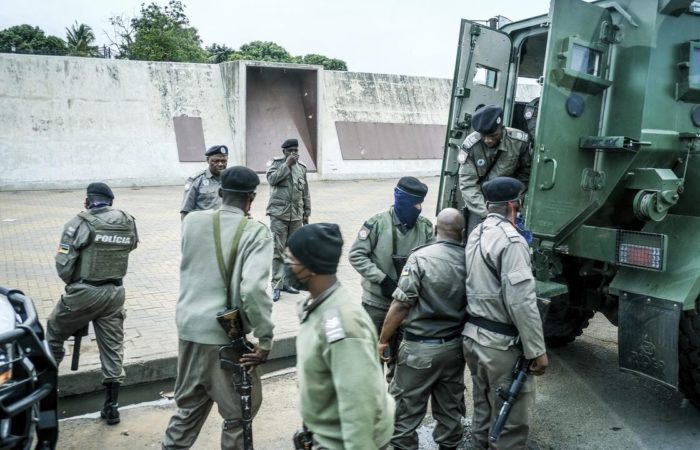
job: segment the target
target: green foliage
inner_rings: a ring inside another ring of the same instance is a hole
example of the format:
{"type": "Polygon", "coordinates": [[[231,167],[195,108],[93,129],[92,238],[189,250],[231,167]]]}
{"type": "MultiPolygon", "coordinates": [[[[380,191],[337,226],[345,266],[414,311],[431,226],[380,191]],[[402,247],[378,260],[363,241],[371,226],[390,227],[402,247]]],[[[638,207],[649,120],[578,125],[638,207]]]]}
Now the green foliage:
{"type": "Polygon", "coordinates": [[[93,57],[98,56],[98,47],[94,45],[95,37],[94,33],[91,27],[85,24],[78,24],[77,21],[70,28],[66,28],[66,38],[68,54],[74,56],[93,57]]]}
{"type": "Polygon", "coordinates": [[[208,55],[208,62],[215,64],[221,63],[227,61],[235,52],[235,50],[225,45],[219,45],[215,43],[205,48],[208,55]]]}
{"type": "Polygon", "coordinates": [[[66,43],[62,39],[55,36],[46,36],[42,29],[26,24],[11,27],[4,30],[0,31],[0,53],[14,53],[33,54],[56,55],[65,55],[67,51],[66,43]]]}
{"type": "Polygon", "coordinates": [[[154,3],[142,4],[139,16],[128,21],[122,16],[111,17],[110,21],[115,30],[115,38],[111,42],[117,49],[118,57],[137,60],[187,62],[206,62],[208,55],[201,45],[201,41],[196,28],[189,26],[189,20],[185,14],[182,2],[178,0],[170,0],[168,6],[162,7],[154,3]]]}
{"type": "Polygon", "coordinates": [[[302,58],[302,62],[305,64],[319,65],[323,66],[325,70],[347,71],[347,65],[345,61],[338,59],[333,58],[329,58],[323,55],[315,54],[307,54],[302,58]]]}

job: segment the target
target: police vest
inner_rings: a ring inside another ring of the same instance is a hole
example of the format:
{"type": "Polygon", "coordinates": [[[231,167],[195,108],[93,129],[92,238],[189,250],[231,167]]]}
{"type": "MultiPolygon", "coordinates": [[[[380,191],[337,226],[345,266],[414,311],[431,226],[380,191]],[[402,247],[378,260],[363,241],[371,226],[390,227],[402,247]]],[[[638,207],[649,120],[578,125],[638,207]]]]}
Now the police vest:
{"type": "Polygon", "coordinates": [[[86,222],[91,234],[91,243],[81,250],[79,266],[79,278],[83,280],[98,281],[123,278],[127,271],[129,253],[133,250],[136,237],[134,219],[122,212],[123,220],[119,223],[107,223],[98,216],[84,211],[77,215],[86,222]]]}

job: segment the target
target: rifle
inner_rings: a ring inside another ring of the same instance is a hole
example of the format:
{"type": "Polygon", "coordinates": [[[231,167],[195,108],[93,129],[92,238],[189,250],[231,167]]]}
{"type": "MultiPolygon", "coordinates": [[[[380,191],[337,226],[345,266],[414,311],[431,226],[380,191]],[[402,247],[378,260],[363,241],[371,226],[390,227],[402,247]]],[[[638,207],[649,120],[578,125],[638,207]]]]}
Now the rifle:
{"type": "MultiPolygon", "coordinates": [[[[496,393],[504,402],[494,423],[489,434],[489,438],[490,442],[496,442],[500,437],[511,410],[519,395],[526,381],[529,374],[529,370],[532,360],[528,359],[521,355],[516,362],[513,369],[513,380],[508,389],[507,393],[504,393],[502,387],[498,387],[496,393]]],[[[544,323],[551,301],[547,299],[537,297],[537,304],[542,322],[544,323]]]]}
{"type": "Polygon", "coordinates": [[[294,450],[312,450],[313,446],[313,434],[304,424],[301,429],[299,429],[294,433],[293,438],[294,450]]]}
{"type": "Polygon", "coordinates": [[[79,367],[79,363],[82,337],[87,336],[89,331],[89,322],[85,326],[77,330],[73,335],[74,339],[73,354],[72,353],[71,368],[70,366],[71,371],[77,371],[79,367]]]}
{"type": "MultiPolygon", "coordinates": [[[[240,312],[236,307],[218,314],[216,316],[219,323],[231,340],[230,344],[220,347],[219,352],[220,368],[234,371],[233,384],[240,396],[240,400],[242,415],[240,421],[235,421],[241,424],[243,431],[243,450],[253,450],[252,419],[252,381],[250,375],[244,366],[238,362],[225,357],[224,354],[227,350],[232,350],[238,353],[250,353],[255,351],[253,345],[245,339],[240,312]]],[[[228,421],[225,421],[224,427],[228,426],[228,421]]]]}

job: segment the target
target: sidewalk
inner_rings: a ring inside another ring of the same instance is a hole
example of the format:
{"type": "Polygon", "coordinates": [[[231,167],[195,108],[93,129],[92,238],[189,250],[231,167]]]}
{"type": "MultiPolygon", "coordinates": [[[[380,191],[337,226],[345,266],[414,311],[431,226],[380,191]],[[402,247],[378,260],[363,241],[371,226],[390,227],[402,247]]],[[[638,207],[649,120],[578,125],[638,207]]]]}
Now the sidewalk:
{"type": "MultiPolygon", "coordinates": [[[[177,339],[174,316],[179,287],[180,223],[179,209],[182,193],[182,186],[114,189],[116,208],[123,209],[136,217],[141,243],[131,255],[129,271],[125,279],[127,318],[125,322],[125,365],[127,385],[173,377],[176,373],[177,339]]],[[[64,285],[56,273],[53,260],[63,225],[83,208],[84,190],[32,191],[0,192],[0,284],[19,289],[32,298],[43,324],[63,290],[64,285]]],[[[384,180],[327,181],[310,181],[312,208],[311,222],[334,222],[339,224],[345,241],[338,274],[342,283],[354,293],[359,302],[361,296],[360,277],[347,261],[347,253],[362,223],[373,214],[387,208],[393,201],[393,189],[397,179],[384,180]]],[[[62,395],[71,395],[101,389],[101,377],[98,351],[91,326],[89,337],[83,339],[79,372],[69,372],[72,342],[66,342],[66,357],[60,367],[60,386],[62,395]]],[[[282,294],[281,300],[274,305],[275,341],[271,358],[295,355],[294,343],[298,328],[295,304],[300,295],[282,294]]],[[[434,222],[439,177],[422,178],[429,187],[429,194],[423,206],[423,215],[434,222]]],[[[261,185],[251,212],[254,217],[269,224],[265,211],[269,194],[268,185],[261,185]]]]}

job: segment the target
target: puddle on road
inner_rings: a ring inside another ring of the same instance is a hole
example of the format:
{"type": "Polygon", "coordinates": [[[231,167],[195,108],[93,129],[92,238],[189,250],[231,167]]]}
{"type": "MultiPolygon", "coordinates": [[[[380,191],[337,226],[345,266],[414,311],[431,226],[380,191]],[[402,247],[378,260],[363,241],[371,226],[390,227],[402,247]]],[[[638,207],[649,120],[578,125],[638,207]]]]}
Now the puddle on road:
{"type": "MultiPolygon", "coordinates": [[[[175,379],[167,379],[153,382],[121,387],[119,394],[119,401],[120,407],[147,402],[162,400],[161,392],[172,395],[174,389],[175,379]]],[[[85,414],[99,412],[102,408],[104,401],[104,391],[59,398],[59,419],[64,419],[85,414]]],[[[283,358],[276,358],[262,365],[263,375],[275,372],[295,366],[296,362],[296,355],[283,358]]]]}

